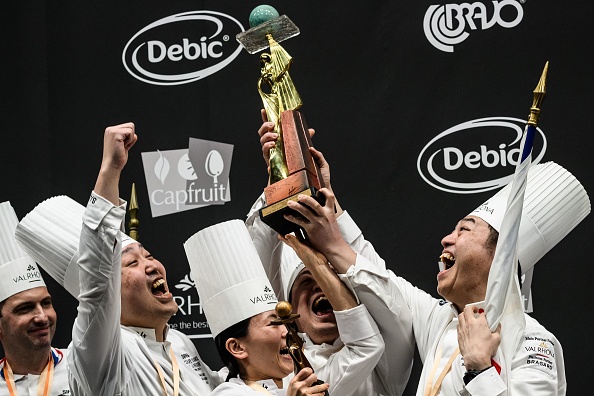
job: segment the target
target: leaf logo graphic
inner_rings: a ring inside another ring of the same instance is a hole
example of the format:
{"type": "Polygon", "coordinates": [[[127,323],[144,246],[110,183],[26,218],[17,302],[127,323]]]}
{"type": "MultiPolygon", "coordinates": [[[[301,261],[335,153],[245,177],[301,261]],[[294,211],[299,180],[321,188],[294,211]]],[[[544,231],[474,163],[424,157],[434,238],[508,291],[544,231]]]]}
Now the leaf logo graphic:
{"type": "Polygon", "coordinates": [[[182,290],[183,291],[185,291],[195,286],[195,284],[192,278],[187,274],[186,275],[180,282],[181,283],[176,284],[175,287],[182,290]]]}
{"type": "Polygon", "coordinates": [[[197,176],[189,158],[188,154],[184,154],[180,159],[178,163],[178,172],[184,179],[189,180],[195,180],[199,178],[197,176]]]}
{"type": "Polygon", "coordinates": [[[207,174],[213,178],[213,183],[218,183],[217,177],[223,172],[224,168],[224,162],[222,157],[220,153],[216,150],[211,150],[207,156],[205,163],[205,170],[207,174]]]}
{"type": "Polygon", "coordinates": [[[170,169],[170,165],[168,160],[164,157],[163,156],[161,152],[157,150],[159,154],[159,158],[156,163],[154,169],[155,174],[162,184],[164,184],[170,169]]]}

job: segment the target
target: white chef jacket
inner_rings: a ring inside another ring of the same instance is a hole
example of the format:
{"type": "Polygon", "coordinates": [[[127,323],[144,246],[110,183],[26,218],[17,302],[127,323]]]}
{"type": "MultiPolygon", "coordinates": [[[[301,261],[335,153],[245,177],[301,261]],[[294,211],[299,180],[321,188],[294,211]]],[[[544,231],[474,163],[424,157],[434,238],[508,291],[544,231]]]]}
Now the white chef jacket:
{"type": "MultiPolygon", "coordinates": [[[[414,348],[412,325],[394,325],[395,321],[386,319],[384,314],[394,315],[382,305],[375,311],[366,306],[378,326],[385,345],[385,350],[370,374],[366,378],[359,375],[352,377],[344,375],[343,367],[336,366],[330,358],[333,353],[337,353],[344,345],[344,333],[356,322],[352,321],[340,324],[340,312],[335,311],[340,337],[332,344],[315,345],[308,337],[301,334],[307,340],[305,348],[306,356],[314,368],[319,378],[330,384],[330,393],[339,394],[343,396],[358,396],[381,395],[400,396],[404,392],[413,364],[414,348]],[[328,363],[327,374],[322,375],[320,370],[328,363]],[[339,387],[340,392],[333,391],[334,386],[339,387]],[[342,380],[349,386],[341,386],[342,380]],[[352,379],[357,378],[358,384],[352,379]]],[[[246,224],[264,267],[274,289],[280,299],[285,299],[279,265],[281,258],[286,259],[287,255],[283,253],[283,249],[291,249],[278,240],[276,232],[261,221],[258,210],[266,205],[263,194],[256,201],[248,214],[246,224]]],[[[376,252],[372,244],[365,240],[360,229],[345,210],[337,219],[338,226],[343,237],[352,249],[370,260],[380,269],[385,270],[385,262],[376,252]]],[[[411,320],[410,310],[404,306],[398,311],[399,321],[406,323],[411,320]]]]}
{"type": "Polygon", "coordinates": [[[332,345],[326,344],[314,344],[306,333],[299,333],[304,340],[304,353],[311,365],[318,378],[330,385],[329,391],[330,395],[374,395],[375,389],[373,381],[368,381],[368,379],[384,353],[384,344],[378,328],[363,304],[347,310],[334,312],[340,336],[332,345]]]}
{"type": "MultiPolygon", "coordinates": [[[[330,384],[329,392],[332,395],[349,395],[353,394],[368,395],[374,395],[371,381],[365,381],[383,353],[383,343],[378,329],[363,304],[347,310],[335,312],[339,331],[344,341],[337,339],[332,345],[326,344],[314,344],[306,333],[299,333],[305,344],[303,352],[310,363],[318,379],[330,384]]],[[[231,385],[223,384],[214,391],[212,395],[249,395],[257,393],[246,385],[239,379],[233,379],[231,385]]],[[[284,395],[285,390],[279,390],[267,382],[266,388],[275,395],[284,395]]],[[[286,385],[294,375],[291,375],[284,380],[286,385]]]]}
{"type": "Polygon", "coordinates": [[[173,394],[173,372],[169,350],[173,350],[179,365],[180,375],[180,395],[208,395],[222,380],[218,374],[212,371],[202,361],[194,345],[188,337],[172,328],[165,332],[165,342],[156,342],[154,330],[125,327],[120,325],[121,300],[121,241],[120,228],[125,215],[125,203],[116,207],[93,191],[84,215],[79,248],[80,288],[78,315],[73,326],[73,337],[68,358],[70,369],[70,386],[75,395],[99,396],[130,395],[163,395],[162,387],[154,361],[161,367],[169,394],[173,394]]]}
{"type": "MultiPolygon", "coordinates": [[[[442,360],[433,379],[436,379],[450,356],[457,346],[457,312],[451,303],[436,299],[397,276],[392,271],[379,269],[365,258],[358,255],[356,262],[347,272],[347,279],[364,304],[373,299],[376,306],[383,306],[391,311],[392,307],[408,306],[412,312],[414,336],[423,364],[423,368],[417,391],[417,396],[422,396],[437,354],[442,350],[442,360]]],[[[562,347],[558,340],[533,318],[525,314],[526,324],[525,331],[511,363],[511,378],[507,381],[503,376],[506,370],[498,352],[494,358],[495,365],[501,366],[501,375],[494,367],[480,374],[464,387],[463,378],[466,371],[462,357],[458,355],[443,382],[439,395],[461,395],[486,396],[506,394],[508,381],[512,395],[548,396],[553,395],[565,395],[566,385],[562,347]]]]}
{"type": "MultiPolygon", "coordinates": [[[[68,366],[67,359],[68,349],[62,349],[52,348],[51,352],[54,363],[54,374],[51,387],[50,396],[69,396],[71,395],[68,383],[68,366]]],[[[14,374],[16,391],[19,396],[33,396],[37,395],[38,384],[40,375],[30,374],[22,375],[14,374]]],[[[0,361],[0,396],[10,396],[3,373],[5,358],[0,361]]]]}
{"type": "MultiPolygon", "coordinates": [[[[228,381],[218,386],[211,394],[211,396],[253,396],[262,395],[262,393],[258,392],[247,385],[239,378],[233,378],[228,381]]],[[[258,383],[274,396],[286,396],[286,389],[279,389],[272,380],[266,380],[264,381],[258,381],[258,383]]]]}

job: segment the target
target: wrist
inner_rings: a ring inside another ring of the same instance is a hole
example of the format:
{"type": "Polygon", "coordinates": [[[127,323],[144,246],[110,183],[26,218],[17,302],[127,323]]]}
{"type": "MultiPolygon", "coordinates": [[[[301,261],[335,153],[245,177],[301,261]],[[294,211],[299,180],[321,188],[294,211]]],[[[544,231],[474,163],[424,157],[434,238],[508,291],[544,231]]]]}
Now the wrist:
{"type": "Polygon", "coordinates": [[[326,253],[325,255],[329,263],[334,267],[337,272],[342,273],[346,273],[346,271],[350,266],[354,265],[356,261],[357,255],[351,248],[343,239],[339,249],[334,249],[326,253]]]}
{"type": "Polygon", "coordinates": [[[474,370],[476,369],[467,369],[466,372],[463,377],[464,384],[466,385],[476,377],[480,374],[486,371],[492,367],[494,366],[489,366],[482,369],[474,370]]]}
{"type": "Polygon", "coordinates": [[[488,368],[492,365],[491,360],[492,355],[485,353],[472,353],[468,352],[464,355],[464,363],[466,371],[480,371],[484,369],[488,368]]]}

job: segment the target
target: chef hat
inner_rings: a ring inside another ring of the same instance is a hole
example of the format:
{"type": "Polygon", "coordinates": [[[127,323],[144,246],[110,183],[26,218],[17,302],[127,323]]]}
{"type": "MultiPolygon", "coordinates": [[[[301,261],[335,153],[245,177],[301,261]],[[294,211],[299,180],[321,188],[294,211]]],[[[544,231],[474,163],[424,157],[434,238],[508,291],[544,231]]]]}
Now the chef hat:
{"type": "Polygon", "coordinates": [[[8,201],[0,203],[0,302],[20,292],[34,288],[45,286],[42,276],[35,261],[20,248],[15,239],[15,229],[18,223],[18,219],[14,210],[8,201]]]}
{"type": "Polygon", "coordinates": [[[260,313],[275,309],[277,298],[267,277],[253,242],[243,221],[239,220],[232,220],[208,227],[196,233],[184,243],[186,253],[200,298],[201,303],[210,326],[213,337],[233,325],[260,313]]]}
{"type": "Polygon", "coordinates": [[[126,234],[122,232],[121,234],[122,242],[122,250],[127,246],[137,241],[126,234]]]}
{"type": "MultiPolygon", "coordinates": [[[[533,267],[541,258],[559,242],[590,213],[591,207],[587,193],[578,180],[568,171],[554,162],[549,162],[533,166],[529,170],[524,200],[524,206],[520,226],[518,244],[518,256],[523,274],[533,267]]],[[[476,209],[470,214],[481,218],[499,232],[507,205],[507,201],[511,186],[511,182],[491,198],[476,209]]]]}
{"type": "MultiPolygon", "coordinates": [[[[21,220],[16,229],[16,239],[27,252],[38,262],[40,266],[70,293],[76,298],[79,294],[79,268],[77,264],[79,243],[85,207],[67,196],[55,196],[44,201],[39,204],[21,220]]],[[[126,238],[127,244],[134,242],[131,238],[122,233],[122,249],[126,238]]]]}

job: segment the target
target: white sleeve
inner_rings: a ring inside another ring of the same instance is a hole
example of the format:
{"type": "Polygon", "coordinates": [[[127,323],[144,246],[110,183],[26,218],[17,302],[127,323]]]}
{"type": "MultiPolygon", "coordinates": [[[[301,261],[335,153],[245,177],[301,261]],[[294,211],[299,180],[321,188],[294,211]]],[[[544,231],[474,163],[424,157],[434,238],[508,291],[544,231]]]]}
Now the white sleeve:
{"type": "Polygon", "coordinates": [[[260,218],[258,210],[265,206],[265,199],[263,193],[256,201],[251,208],[248,214],[246,222],[246,226],[257,251],[271,285],[277,296],[280,300],[288,298],[283,294],[280,266],[279,264],[282,257],[282,243],[277,236],[277,232],[264,223],[260,218]]]}
{"type": "Polygon", "coordinates": [[[73,392],[89,395],[109,394],[114,395],[120,393],[128,377],[124,368],[124,359],[121,342],[120,318],[121,304],[120,298],[121,280],[121,243],[120,228],[125,215],[125,203],[119,206],[115,206],[93,192],[88,203],[84,216],[79,247],[80,289],[78,312],[72,331],[72,342],[68,358],[70,370],[70,382],[73,392]]]}
{"type": "Polygon", "coordinates": [[[354,221],[348,212],[345,210],[337,219],[337,223],[340,231],[343,238],[356,253],[364,257],[377,267],[379,269],[384,270],[386,269],[385,262],[379,255],[371,243],[364,238],[361,230],[354,221]]]}
{"type": "Polygon", "coordinates": [[[324,366],[315,370],[317,377],[330,385],[329,392],[332,395],[350,396],[370,376],[384,351],[384,342],[374,321],[363,304],[345,311],[335,311],[335,316],[341,339],[345,346],[331,356],[324,366]]]}
{"type": "MultiPolygon", "coordinates": [[[[566,387],[563,352],[559,341],[549,332],[539,325],[538,328],[527,328],[513,358],[510,383],[511,389],[510,394],[515,395],[546,396],[564,396],[566,392],[566,387]]],[[[466,395],[479,396],[496,396],[504,394],[506,387],[504,382],[498,374],[495,368],[491,368],[473,379],[465,388],[466,395]]]]}
{"type": "Polygon", "coordinates": [[[428,349],[432,343],[431,326],[435,319],[434,313],[440,302],[423,291],[415,287],[402,278],[396,276],[392,271],[382,269],[361,255],[357,255],[356,264],[349,268],[345,277],[345,281],[354,292],[361,303],[365,305],[376,322],[384,339],[386,347],[385,356],[375,370],[384,387],[390,395],[401,395],[406,387],[411,372],[414,357],[415,341],[417,342],[421,359],[424,359],[428,349]]]}

